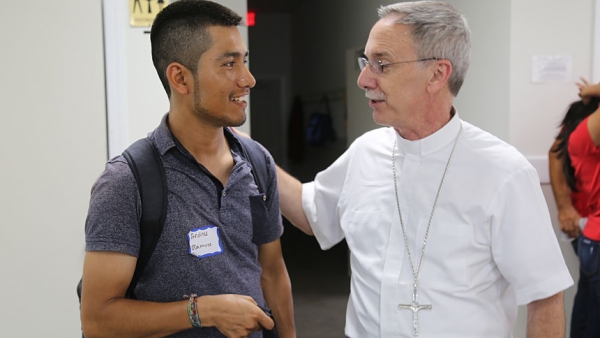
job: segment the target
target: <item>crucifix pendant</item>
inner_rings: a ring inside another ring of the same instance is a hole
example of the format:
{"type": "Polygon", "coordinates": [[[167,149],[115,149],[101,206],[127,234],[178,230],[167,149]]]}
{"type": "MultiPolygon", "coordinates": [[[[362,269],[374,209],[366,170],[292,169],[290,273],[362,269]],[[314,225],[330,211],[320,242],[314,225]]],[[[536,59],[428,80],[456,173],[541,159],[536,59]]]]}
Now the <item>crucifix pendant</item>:
{"type": "Polygon", "coordinates": [[[402,310],[407,309],[413,311],[413,334],[415,337],[419,335],[418,318],[418,312],[423,309],[430,310],[432,309],[432,305],[420,305],[418,302],[418,297],[417,286],[415,283],[412,300],[411,304],[399,304],[397,309],[402,310]]]}

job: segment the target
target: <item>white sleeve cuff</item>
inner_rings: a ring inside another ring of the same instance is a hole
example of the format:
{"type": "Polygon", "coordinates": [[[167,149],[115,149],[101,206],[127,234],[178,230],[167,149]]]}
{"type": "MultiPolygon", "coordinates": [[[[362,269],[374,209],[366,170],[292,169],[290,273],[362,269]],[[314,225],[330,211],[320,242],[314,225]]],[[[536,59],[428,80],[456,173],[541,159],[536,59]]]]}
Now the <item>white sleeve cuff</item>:
{"type": "Polygon", "coordinates": [[[537,300],[548,298],[574,285],[573,279],[568,271],[565,271],[560,274],[548,279],[537,285],[532,285],[525,289],[515,290],[516,301],[518,305],[525,305],[537,300]]]}
{"type": "Polygon", "coordinates": [[[303,183],[302,190],[302,204],[303,210],[315,237],[317,240],[322,250],[328,250],[340,241],[342,239],[334,240],[330,239],[318,226],[318,219],[317,208],[315,198],[315,183],[313,182],[303,183]]]}

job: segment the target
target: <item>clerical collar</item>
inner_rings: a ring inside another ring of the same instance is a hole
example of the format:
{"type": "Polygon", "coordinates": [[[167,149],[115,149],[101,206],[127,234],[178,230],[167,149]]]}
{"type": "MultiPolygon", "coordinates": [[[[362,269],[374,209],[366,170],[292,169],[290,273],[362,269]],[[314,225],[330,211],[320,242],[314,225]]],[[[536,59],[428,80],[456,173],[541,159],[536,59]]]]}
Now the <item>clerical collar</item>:
{"type": "Polygon", "coordinates": [[[449,122],[440,129],[431,135],[419,140],[412,141],[404,139],[396,133],[399,154],[404,154],[408,153],[420,156],[426,156],[439,150],[454,142],[460,126],[461,122],[457,112],[455,111],[454,115],[449,122]]]}

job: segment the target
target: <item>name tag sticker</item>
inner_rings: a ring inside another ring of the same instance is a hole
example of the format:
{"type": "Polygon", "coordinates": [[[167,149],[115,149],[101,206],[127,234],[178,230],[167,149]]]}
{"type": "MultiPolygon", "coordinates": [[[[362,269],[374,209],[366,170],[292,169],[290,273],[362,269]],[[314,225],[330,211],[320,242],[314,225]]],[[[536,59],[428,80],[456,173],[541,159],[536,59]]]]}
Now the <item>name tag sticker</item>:
{"type": "Polygon", "coordinates": [[[214,255],[221,254],[223,251],[220,244],[219,228],[213,225],[193,229],[188,233],[189,249],[189,253],[199,258],[209,257],[214,255]]]}

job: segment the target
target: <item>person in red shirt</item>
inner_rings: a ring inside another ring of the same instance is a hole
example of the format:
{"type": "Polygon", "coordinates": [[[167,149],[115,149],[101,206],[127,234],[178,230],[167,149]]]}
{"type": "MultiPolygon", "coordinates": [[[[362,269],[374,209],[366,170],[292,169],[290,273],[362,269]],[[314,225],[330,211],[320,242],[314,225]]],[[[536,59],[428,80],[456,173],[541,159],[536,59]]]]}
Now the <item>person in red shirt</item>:
{"type": "MultiPolygon", "coordinates": [[[[589,214],[588,197],[586,193],[575,186],[575,179],[567,147],[569,133],[586,117],[581,114],[589,114],[595,110],[594,106],[589,106],[586,113],[585,104],[581,101],[577,101],[570,106],[561,124],[561,129],[548,153],[549,163],[550,180],[558,212],[558,218],[561,231],[569,237],[576,254],[578,239],[580,232],[580,223],[585,222],[589,214]]],[[[590,311],[589,306],[597,307],[590,305],[589,278],[580,271],[579,279],[571,316],[570,333],[570,338],[583,338],[586,332],[587,322],[591,312],[596,321],[600,321],[596,311],[590,311]]]]}
{"type": "Polygon", "coordinates": [[[580,261],[580,279],[572,315],[571,338],[600,336],[600,271],[598,270],[600,254],[600,175],[600,152],[597,147],[600,143],[600,115],[598,105],[600,94],[600,85],[591,85],[583,78],[578,85],[582,100],[571,105],[561,125],[562,128],[551,150],[549,158],[551,181],[559,212],[559,219],[562,231],[572,238],[579,236],[574,242],[580,261]],[[587,215],[586,225],[580,235],[579,221],[587,215]]]}
{"type": "MultiPolygon", "coordinates": [[[[590,213],[587,224],[583,231],[584,236],[594,241],[600,241],[600,151],[598,147],[600,144],[600,110],[596,109],[588,116],[582,120],[572,132],[568,141],[568,150],[577,183],[581,189],[588,194],[588,205],[590,209],[590,213]]],[[[588,98],[600,96],[600,84],[591,85],[584,80],[579,85],[581,98],[588,98]]]]}

